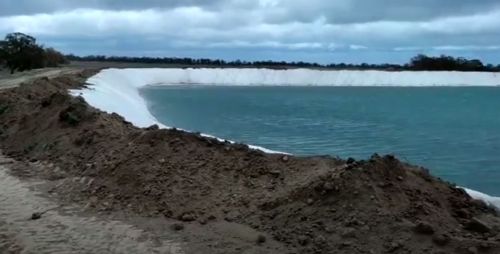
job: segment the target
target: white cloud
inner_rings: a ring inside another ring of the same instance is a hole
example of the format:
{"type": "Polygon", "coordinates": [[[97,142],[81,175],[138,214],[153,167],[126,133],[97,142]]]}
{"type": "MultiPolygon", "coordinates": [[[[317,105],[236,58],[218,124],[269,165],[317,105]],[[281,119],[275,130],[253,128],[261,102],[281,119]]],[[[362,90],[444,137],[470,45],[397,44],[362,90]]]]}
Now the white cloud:
{"type": "Polygon", "coordinates": [[[244,12],[238,13],[227,11],[215,12],[196,7],[180,7],[175,9],[161,10],[151,9],[147,10],[123,11],[84,9],[48,14],[25,15],[0,18],[0,31],[20,31],[43,35],[66,35],[70,34],[86,36],[90,34],[105,36],[111,34],[190,35],[202,39],[211,36],[216,37],[221,36],[230,37],[232,33],[236,40],[246,33],[249,37],[256,36],[269,36],[280,39],[318,38],[320,40],[327,38],[342,38],[353,39],[369,41],[378,37],[397,39],[399,37],[411,35],[440,34],[499,33],[498,28],[500,21],[500,9],[480,15],[445,18],[422,22],[413,22],[381,21],[365,23],[343,24],[329,24],[322,16],[311,22],[291,22],[279,24],[265,23],[257,12],[246,16],[244,12]],[[240,17],[237,22],[233,22],[236,16],[240,17]]]}
{"type": "Polygon", "coordinates": [[[392,49],[395,51],[420,51],[424,49],[422,47],[414,46],[403,46],[401,47],[396,47],[392,49]]]}
{"type": "Polygon", "coordinates": [[[349,45],[349,48],[352,50],[363,50],[368,49],[368,47],[361,45],[349,45]]]}
{"type": "Polygon", "coordinates": [[[217,15],[213,13],[205,11],[197,7],[182,7],[164,11],[153,10],[127,11],[111,11],[88,9],[79,9],[68,12],[59,12],[52,14],[38,14],[29,16],[25,15],[0,18],[0,31],[18,31],[41,35],[75,35],[86,36],[90,35],[99,36],[106,36],[116,34],[155,34],[176,33],[184,27],[201,29],[207,27],[215,27],[220,22],[217,15]]]}
{"type": "Polygon", "coordinates": [[[488,50],[500,50],[500,45],[479,46],[475,45],[461,45],[463,46],[457,45],[445,45],[441,46],[436,46],[432,47],[433,50],[444,51],[469,51],[488,50]]]}

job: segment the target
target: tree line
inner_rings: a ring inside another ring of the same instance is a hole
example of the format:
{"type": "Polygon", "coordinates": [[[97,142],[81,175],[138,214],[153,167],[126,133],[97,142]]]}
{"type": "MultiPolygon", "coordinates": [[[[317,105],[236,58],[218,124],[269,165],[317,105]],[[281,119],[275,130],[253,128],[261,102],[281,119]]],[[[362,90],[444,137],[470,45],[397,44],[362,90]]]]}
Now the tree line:
{"type": "Polygon", "coordinates": [[[496,72],[500,71],[500,65],[484,64],[478,59],[469,60],[461,57],[455,57],[443,55],[439,56],[428,56],[421,54],[410,59],[409,63],[403,64],[369,64],[365,63],[359,64],[339,63],[323,64],[304,62],[300,61],[296,62],[274,61],[244,61],[240,60],[232,61],[227,61],[219,59],[209,59],[203,58],[199,59],[191,58],[159,57],[136,57],[96,55],[84,56],[67,55],[66,58],[71,61],[85,61],[108,62],[137,63],[160,64],[187,66],[214,67],[231,67],[278,68],[311,68],[353,70],[379,70],[400,71],[404,70],[425,71],[473,71],[496,72]]]}
{"type": "Polygon", "coordinates": [[[44,46],[37,44],[36,40],[34,37],[21,33],[12,33],[6,35],[4,40],[0,40],[0,66],[6,66],[12,74],[16,71],[22,71],[39,68],[48,67],[55,67],[68,62],[63,54],[52,48],[45,48],[44,46]]]}
{"type": "Polygon", "coordinates": [[[354,70],[379,70],[400,71],[404,70],[425,71],[475,71],[496,72],[500,71],[500,65],[484,64],[478,59],[469,60],[461,57],[455,57],[443,55],[439,56],[428,56],[420,54],[410,59],[409,63],[403,64],[369,64],[365,63],[359,64],[338,63],[326,64],[311,63],[300,61],[296,62],[274,61],[244,61],[240,60],[232,61],[227,61],[219,59],[209,59],[203,58],[199,59],[189,58],[161,57],[137,57],[115,56],[93,55],[87,56],[65,55],[52,48],[46,48],[38,44],[34,37],[21,33],[12,33],[5,36],[5,39],[0,41],[0,66],[5,65],[11,72],[46,67],[53,67],[73,61],[111,62],[177,65],[184,67],[206,67],[269,68],[281,69],[292,68],[308,68],[354,70]]]}

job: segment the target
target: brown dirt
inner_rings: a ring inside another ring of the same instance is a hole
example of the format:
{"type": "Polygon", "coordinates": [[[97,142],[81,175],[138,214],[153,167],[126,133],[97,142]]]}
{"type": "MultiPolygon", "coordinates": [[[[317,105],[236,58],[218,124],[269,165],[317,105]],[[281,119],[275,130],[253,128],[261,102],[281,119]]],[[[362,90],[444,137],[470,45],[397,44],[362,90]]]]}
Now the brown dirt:
{"type": "MultiPolygon", "coordinates": [[[[144,129],[136,128],[118,115],[104,113],[89,106],[83,99],[69,96],[66,89],[79,87],[96,71],[86,70],[78,74],[65,75],[50,79],[42,78],[15,88],[0,91],[0,146],[6,154],[20,160],[38,161],[47,166],[48,170],[18,173],[22,175],[36,175],[50,181],[79,177],[80,181],[63,181],[49,191],[59,194],[64,201],[85,204],[91,209],[108,212],[120,211],[153,219],[161,218],[178,220],[182,225],[175,226],[189,235],[199,235],[199,228],[210,228],[223,222],[250,227],[263,236],[255,236],[255,245],[271,245],[275,253],[500,253],[500,220],[493,209],[480,202],[472,200],[464,191],[429,174],[427,170],[401,162],[392,156],[373,156],[367,161],[347,161],[330,157],[300,157],[262,153],[240,144],[234,145],[176,130],[158,129],[154,126],[144,129]]],[[[248,246],[222,246],[208,240],[204,253],[226,253],[243,252],[248,246]]],[[[230,230],[218,227],[218,232],[229,234],[230,230]]]]}

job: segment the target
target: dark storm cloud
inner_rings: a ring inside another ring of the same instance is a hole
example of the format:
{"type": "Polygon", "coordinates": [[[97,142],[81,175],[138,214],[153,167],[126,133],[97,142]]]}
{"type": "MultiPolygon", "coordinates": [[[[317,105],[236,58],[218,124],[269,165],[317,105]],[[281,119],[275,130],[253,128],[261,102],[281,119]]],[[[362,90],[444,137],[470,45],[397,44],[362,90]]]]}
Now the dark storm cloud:
{"type": "Polygon", "coordinates": [[[265,18],[271,22],[291,22],[296,21],[309,22],[323,15],[331,23],[360,23],[384,20],[389,21],[419,21],[451,16],[456,16],[472,14],[487,11],[500,6],[500,0],[385,0],[289,0],[285,1],[259,0],[172,0],[62,0],[49,0],[45,1],[35,0],[1,0],[0,5],[0,15],[4,16],[11,15],[25,15],[37,13],[51,13],[57,11],[65,11],[78,8],[87,8],[112,10],[168,9],[183,6],[196,6],[210,9],[217,11],[239,7],[245,8],[249,11],[257,9],[265,13],[269,9],[277,9],[265,18]]]}
{"type": "Polygon", "coordinates": [[[308,22],[315,19],[319,16],[323,16],[327,19],[329,23],[360,23],[378,21],[422,21],[445,17],[467,15],[488,11],[500,6],[500,0],[397,0],[336,0],[332,1],[316,0],[303,1],[301,0],[292,0],[288,1],[281,1],[278,5],[284,9],[280,16],[274,17],[277,21],[289,21],[294,19],[304,22],[308,22]]]}

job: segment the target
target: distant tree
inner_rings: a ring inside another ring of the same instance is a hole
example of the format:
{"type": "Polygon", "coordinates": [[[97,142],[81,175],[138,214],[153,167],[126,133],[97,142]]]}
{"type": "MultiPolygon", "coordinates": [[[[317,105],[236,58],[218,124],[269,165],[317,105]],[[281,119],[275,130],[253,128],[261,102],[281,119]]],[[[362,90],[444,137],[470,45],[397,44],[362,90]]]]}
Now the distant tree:
{"type": "Polygon", "coordinates": [[[17,70],[22,71],[34,68],[38,68],[43,67],[44,63],[44,51],[42,47],[36,44],[36,39],[28,35],[21,33],[11,33],[6,36],[4,41],[1,42],[1,48],[2,56],[5,62],[5,65],[10,69],[11,73],[17,70]]]}
{"type": "Polygon", "coordinates": [[[12,34],[7,34],[4,40],[0,42],[0,64],[8,67],[11,72],[28,70],[36,68],[40,68],[48,66],[53,67],[66,63],[65,56],[61,53],[52,48],[43,49],[43,46],[37,44],[34,37],[21,33],[10,33],[12,34]]]}
{"type": "Polygon", "coordinates": [[[432,71],[445,70],[468,71],[500,71],[500,66],[485,65],[480,61],[476,59],[470,60],[463,58],[456,58],[449,56],[430,57],[425,55],[418,55],[414,57],[407,63],[403,65],[397,64],[370,64],[366,63],[358,64],[335,63],[327,64],[322,64],[299,61],[295,62],[273,61],[269,60],[265,61],[257,61],[249,62],[240,60],[230,61],[226,61],[218,59],[201,59],[166,57],[162,58],[138,57],[102,56],[97,56],[93,55],[87,56],[83,56],[67,55],[66,58],[71,61],[87,61],[110,62],[144,63],[165,64],[173,64],[187,67],[194,66],[233,67],[247,67],[270,68],[317,68],[336,69],[359,70],[385,70],[390,71],[413,70],[428,70],[432,71]]]}
{"type": "Polygon", "coordinates": [[[485,67],[481,61],[477,59],[473,59],[473,60],[468,61],[465,63],[466,67],[466,69],[468,69],[476,71],[480,71],[484,69],[485,67]]]}
{"type": "Polygon", "coordinates": [[[45,61],[44,66],[49,67],[56,67],[62,64],[68,63],[64,55],[56,50],[52,48],[46,48],[45,51],[45,61]]]}
{"type": "Polygon", "coordinates": [[[484,65],[480,60],[476,59],[469,60],[461,57],[456,58],[449,56],[442,55],[438,57],[431,57],[424,55],[418,55],[411,59],[409,64],[404,66],[412,70],[436,70],[441,71],[445,70],[466,71],[497,71],[499,70],[491,65],[484,65]]]}
{"type": "Polygon", "coordinates": [[[6,58],[4,50],[5,41],[0,41],[0,70],[6,65],[6,61],[5,57],[6,58]]]}

